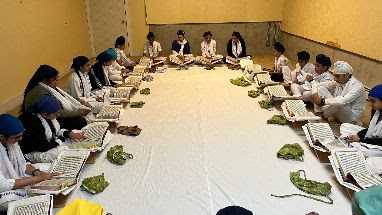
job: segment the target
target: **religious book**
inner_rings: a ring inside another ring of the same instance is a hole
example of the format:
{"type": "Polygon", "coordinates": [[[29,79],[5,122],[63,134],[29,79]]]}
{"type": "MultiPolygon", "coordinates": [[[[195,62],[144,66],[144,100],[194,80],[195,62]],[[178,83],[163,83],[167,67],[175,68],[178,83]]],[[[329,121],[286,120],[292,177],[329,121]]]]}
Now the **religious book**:
{"type": "Polygon", "coordinates": [[[39,195],[41,196],[36,196],[23,199],[15,201],[9,203],[7,213],[7,215],[53,215],[53,197],[50,195],[39,195]]]}

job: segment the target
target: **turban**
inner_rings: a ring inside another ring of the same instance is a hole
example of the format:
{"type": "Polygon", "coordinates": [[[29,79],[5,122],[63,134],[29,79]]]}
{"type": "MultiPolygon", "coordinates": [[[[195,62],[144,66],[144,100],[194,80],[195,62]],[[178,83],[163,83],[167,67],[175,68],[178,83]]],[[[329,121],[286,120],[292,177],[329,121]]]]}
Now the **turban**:
{"type": "Polygon", "coordinates": [[[107,53],[111,55],[112,59],[112,60],[116,60],[117,58],[117,52],[115,48],[110,48],[106,50],[107,53]]]}
{"type": "Polygon", "coordinates": [[[382,84],[380,84],[376,86],[371,89],[368,95],[369,96],[375,98],[382,99],[382,84]]]}
{"type": "Polygon", "coordinates": [[[96,57],[97,61],[98,61],[102,63],[104,63],[104,62],[112,60],[112,56],[107,52],[106,51],[101,53],[96,57]]]}
{"type": "Polygon", "coordinates": [[[22,133],[24,129],[23,125],[19,119],[9,114],[3,114],[1,115],[0,116],[0,134],[4,135],[5,137],[9,137],[22,133]]]}
{"type": "Polygon", "coordinates": [[[34,108],[34,111],[38,113],[44,113],[49,114],[57,112],[61,109],[61,105],[59,101],[53,97],[51,96],[43,96],[37,103],[34,108]]]}
{"type": "Polygon", "coordinates": [[[336,61],[338,62],[334,63],[333,68],[334,66],[333,70],[333,74],[352,74],[353,70],[352,68],[347,62],[343,61],[336,61]]]}

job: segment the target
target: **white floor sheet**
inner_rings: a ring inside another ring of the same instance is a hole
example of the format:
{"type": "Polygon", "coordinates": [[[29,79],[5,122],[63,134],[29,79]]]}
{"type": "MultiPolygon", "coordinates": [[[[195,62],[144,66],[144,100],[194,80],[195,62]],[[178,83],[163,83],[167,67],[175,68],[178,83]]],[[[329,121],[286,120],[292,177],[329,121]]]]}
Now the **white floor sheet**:
{"type": "Polygon", "coordinates": [[[289,126],[266,125],[266,120],[275,114],[282,114],[277,110],[269,111],[259,108],[258,101],[265,98],[264,94],[256,99],[247,96],[247,91],[255,87],[240,87],[232,85],[229,80],[241,76],[242,72],[229,70],[225,66],[209,72],[199,67],[192,67],[187,71],[178,71],[169,68],[165,74],[154,74],[154,82],[143,82],[139,89],[147,87],[151,88],[151,94],[147,96],[137,94],[132,101],[146,101],[142,109],[127,109],[121,125],[137,125],[144,130],[136,137],[117,135],[99,157],[94,165],[86,165],[81,179],[103,173],[111,185],[103,192],[96,195],[87,194],[77,187],[70,196],[69,202],[79,197],[104,205],[105,211],[117,215],[215,215],[218,210],[229,205],[238,205],[251,210],[255,214],[269,215],[278,214],[302,215],[315,210],[321,215],[334,214],[351,214],[350,201],[336,181],[332,170],[319,162],[307,145],[305,137],[298,133],[289,126]],[[333,206],[302,197],[278,198],[271,197],[271,194],[282,194],[301,193],[289,180],[289,172],[304,169],[309,179],[330,183],[333,187],[331,197],[334,201],[333,206]],[[285,144],[299,142],[306,154],[304,162],[280,160],[276,156],[276,151],[285,144]],[[126,152],[134,154],[134,159],[121,166],[114,165],[107,161],[106,152],[112,145],[122,144],[126,152]]]}

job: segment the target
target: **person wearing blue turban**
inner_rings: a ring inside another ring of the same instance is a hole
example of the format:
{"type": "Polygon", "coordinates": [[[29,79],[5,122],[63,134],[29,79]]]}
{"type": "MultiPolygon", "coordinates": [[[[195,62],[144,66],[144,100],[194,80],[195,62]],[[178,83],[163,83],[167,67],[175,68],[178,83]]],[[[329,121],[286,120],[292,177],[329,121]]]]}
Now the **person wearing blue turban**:
{"type": "Polygon", "coordinates": [[[27,163],[18,144],[22,137],[24,131],[24,127],[20,120],[13,116],[8,114],[2,114],[0,117],[0,211],[6,211],[9,202],[25,198],[27,194],[23,187],[46,180],[52,179],[56,174],[46,173],[41,171],[32,166],[31,164],[27,163]],[[28,178],[27,174],[32,176],[28,178]]]}
{"type": "Polygon", "coordinates": [[[25,127],[22,140],[19,143],[22,151],[32,163],[50,163],[54,161],[61,152],[68,148],[62,144],[66,138],[77,139],[83,138],[83,134],[74,132],[72,130],[62,129],[57,119],[61,106],[58,100],[51,96],[43,96],[38,102],[35,107],[31,108],[25,113],[20,116],[20,119],[25,127]]]}
{"type": "Polygon", "coordinates": [[[372,108],[375,112],[371,120],[368,128],[360,130],[357,134],[354,134],[346,136],[346,140],[351,143],[354,142],[360,142],[375,145],[382,146],[382,113],[381,115],[382,107],[382,84],[379,84],[371,89],[368,95],[368,99],[367,99],[372,108]]]}
{"type": "Polygon", "coordinates": [[[128,75],[126,74],[130,71],[118,63],[117,62],[117,50],[114,48],[110,48],[105,51],[112,56],[112,64],[107,68],[110,80],[117,81],[121,81],[124,79],[122,78],[128,75]]]}
{"type": "Polygon", "coordinates": [[[108,72],[108,68],[111,66],[112,62],[112,56],[107,52],[105,51],[101,53],[96,57],[97,62],[92,66],[89,73],[89,77],[92,88],[92,90],[100,90],[104,88],[102,87],[109,86],[114,86],[118,84],[112,80],[110,80],[108,72]]]}

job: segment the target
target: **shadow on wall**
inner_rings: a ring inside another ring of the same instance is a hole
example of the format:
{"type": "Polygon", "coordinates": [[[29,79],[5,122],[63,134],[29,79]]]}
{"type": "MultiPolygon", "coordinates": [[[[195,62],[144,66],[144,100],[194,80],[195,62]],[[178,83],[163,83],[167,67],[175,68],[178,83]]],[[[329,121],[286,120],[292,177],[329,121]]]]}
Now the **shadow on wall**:
{"type": "Polygon", "coordinates": [[[161,43],[164,55],[168,56],[171,52],[171,46],[172,42],[177,37],[176,33],[180,28],[186,32],[186,38],[189,42],[191,46],[191,51],[194,56],[201,55],[201,49],[200,45],[203,40],[203,33],[210,30],[213,35],[213,39],[217,41],[217,53],[226,56],[226,46],[228,41],[231,37],[233,31],[239,31],[245,40],[247,48],[247,53],[252,55],[255,54],[263,54],[272,52],[274,38],[277,39],[280,35],[280,33],[275,26],[279,25],[279,22],[264,22],[260,23],[231,23],[209,24],[186,24],[164,25],[150,25],[148,30],[154,32],[157,41],[161,43]],[[268,30],[269,28],[269,46],[267,46],[268,30]]]}

